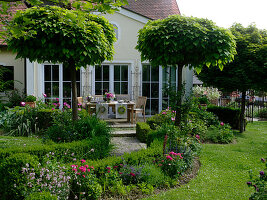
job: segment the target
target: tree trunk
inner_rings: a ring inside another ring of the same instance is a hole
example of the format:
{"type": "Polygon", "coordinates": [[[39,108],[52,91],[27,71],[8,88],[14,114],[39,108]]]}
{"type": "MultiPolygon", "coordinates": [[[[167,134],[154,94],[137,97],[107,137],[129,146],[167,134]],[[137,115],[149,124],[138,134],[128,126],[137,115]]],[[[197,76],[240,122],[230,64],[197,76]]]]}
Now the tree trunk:
{"type": "Polygon", "coordinates": [[[182,74],[183,66],[185,65],[181,64],[178,64],[178,83],[177,92],[180,96],[177,100],[177,105],[175,121],[175,126],[181,127],[181,113],[182,97],[183,99],[182,94],[183,94],[182,89],[182,74]]]}
{"type": "Polygon", "coordinates": [[[71,75],[71,79],[72,95],[72,117],[73,121],[77,120],[78,118],[78,108],[77,95],[77,91],[76,74],[76,69],[75,64],[73,60],[70,60],[68,64],[70,65],[68,66],[70,70],[71,75]]]}
{"type": "Polygon", "coordinates": [[[246,92],[244,91],[242,91],[241,107],[240,120],[240,128],[239,126],[240,133],[244,132],[245,122],[244,118],[245,114],[245,102],[246,92]]]}

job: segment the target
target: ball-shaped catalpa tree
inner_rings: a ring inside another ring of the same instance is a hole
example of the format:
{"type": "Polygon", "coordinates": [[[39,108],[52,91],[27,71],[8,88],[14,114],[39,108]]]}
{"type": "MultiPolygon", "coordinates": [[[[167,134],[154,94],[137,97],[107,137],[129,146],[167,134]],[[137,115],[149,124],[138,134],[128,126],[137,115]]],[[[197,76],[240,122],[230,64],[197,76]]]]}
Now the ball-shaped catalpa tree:
{"type": "Polygon", "coordinates": [[[73,120],[78,119],[77,102],[76,69],[90,65],[100,64],[105,60],[111,60],[114,52],[113,45],[116,39],[113,27],[105,18],[77,10],[69,10],[54,6],[47,6],[43,7],[33,7],[24,11],[18,11],[7,28],[7,47],[17,54],[17,58],[28,58],[31,62],[36,61],[40,63],[47,61],[53,63],[63,63],[64,67],[68,68],[71,75],[72,91],[72,104],[73,120]]]}
{"type": "MultiPolygon", "coordinates": [[[[158,66],[160,65],[164,67],[172,65],[178,67],[178,85],[177,92],[182,94],[182,70],[184,66],[189,66],[200,72],[203,67],[214,67],[218,66],[222,71],[224,65],[234,59],[235,49],[235,43],[234,36],[226,29],[216,26],[212,21],[205,19],[175,15],[174,15],[162,20],[150,21],[139,31],[138,43],[136,49],[141,52],[141,56],[142,60],[148,60],[152,66],[158,66]]],[[[178,98],[177,103],[175,125],[180,126],[181,120],[181,112],[182,98],[178,98]]]]}

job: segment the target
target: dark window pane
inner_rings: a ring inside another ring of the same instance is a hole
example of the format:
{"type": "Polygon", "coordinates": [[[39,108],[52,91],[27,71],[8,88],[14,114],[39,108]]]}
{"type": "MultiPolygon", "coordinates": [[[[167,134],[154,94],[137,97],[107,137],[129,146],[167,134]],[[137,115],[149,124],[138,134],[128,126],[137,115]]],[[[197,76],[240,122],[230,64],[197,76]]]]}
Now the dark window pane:
{"type": "Polygon", "coordinates": [[[158,107],[159,101],[154,99],[151,99],[151,115],[154,115],[158,113],[159,108],[158,107]]]}
{"type": "Polygon", "coordinates": [[[154,98],[158,98],[159,96],[159,84],[157,83],[152,83],[151,86],[151,97],[154,98]]]}
{"type": "Polygon", "coordinates": [[[151,81],[159,81],[159,67],[151,67],[151,81]]]}
{"type": "Polygon", "coordinates": [[[76,81],[80,81],[80,69],[78,70],[76,70],[76,81]]]}
{"type": "Polygon", "coordinates": [[[51,97],[51,83],[50,82],[46,82],[45,85],[44,91],[47,96],[47,97],[51,97]]]}
{"type": "Polygon", "coordinates": [[[128,66],[127,65],[123,65],[122,67],[121,65],[121,81],[128,81],[128,66]]]}
{"type": "Polygon", "coordinates": [[[102,93],[102,83],[97,82],[96,84],[95,82],[95,94],[97,95],[101,95],[102,93]]]}
{"type": "Polygon", "coordinates": [[[103,85],[103,89],[102,93],[103,95],[105,90],[109,92],[109,82],[104,82],[103,85]]]}
{"type": "Polygon", "coordinates": [[[142,95],[145,96],[150,97],[150,84],[148,83],[143,83],[142,86],[142,95]]]}
{"type": "Polygon", "coordinates": [[[150,81],[150,66],[148,65],[143,65],[142,71],[142,75],[143,81],[150,81]]]}
{"type": "Polygon", "coordinates": [[[53,97],[56,98],[54,97],[59,97],[59,83],[52,83],[52,97],[53,97]]]}
{"type": "Polygon", "coordinates": [[[115,82],[114,85],[114,90],[115,94],[121,94],[120,89],[120,83],[119,82],[115,82]]]}
{"type": "Polygon", "coordinates": [[[114,81],[120,81],[120,66],[116,65],[114,67],[114,81]]]}
{"type": "Polygon", "coordinates": [[[51,65],[44,65],[45,80],[46,81],[51,81],[51,65]]]}
{"type": "Polygon", "coordinates": [[[103,65],[103,81],[109,81],[109,66],[107,65],[103,65]]]}
{"type": "Polygon", "coordinates": [[[146,105],[145,113],[146,115],[150,115],[151,112],[150,107],[150,100],[147,100],[146,105]]]}
{"type": "Polygon", "coordinates": [[[171,82],[176,82],[176,67],[171,67],[170,69],[171,73],[170,76],[171,82]]]}
{"type": "Polygon", "coordinates": [[[71,81],[71,74],[68,68],[63,67],[63,81],[71,81]]]}
{"type": "Polygon", "coordinates": [[[121,94],[128,94],[128,83],[126,82],[122,82],[121,85],[121,94]]]}
{"type": "Polygon", "coordinates": [[[102,71],[100,66],[98,65],[96,65],[95,68],[95,81],[101,81],[102,79],[102,71]]]}
{"type": "Polygon", "coordinates": [[[53,65],[52,68],[52,73],[53,81],[59,81],[59,66],[57,65],[53,65]]]}
{"type": "Polygon", "coordinates": [[[63,84],[63,98],[70,98],[71,96],[71,83],[70,82],[66,82],[64,83],[63,84]]]}
{"type": "Polygon", "coordinates": [[[14,88],[14,67],[12,66],[1,66],[0,64],[0,68],[1,72],[0,76],[1,82],[2,80],[4,84],[2,88],[1,87],[2,91],[9,90],[13,90],[14,88]]]}
{"type": "Polygon", "coordinates": [[[168,105],[168,99],[163,99],[162,102],[162,108],[163,110],[167,109],[168,105]]]}

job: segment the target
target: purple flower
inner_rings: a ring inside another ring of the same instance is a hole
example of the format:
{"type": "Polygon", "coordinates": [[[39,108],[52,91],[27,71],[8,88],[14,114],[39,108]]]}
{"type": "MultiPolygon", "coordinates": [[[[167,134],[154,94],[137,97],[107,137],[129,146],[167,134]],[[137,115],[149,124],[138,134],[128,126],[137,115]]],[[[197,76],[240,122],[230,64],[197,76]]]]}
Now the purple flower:
{"type": "Polygon", "coordinates": [[[265,174],[264,171],[260,171],[260,175],[264,176],[263,175],[265,174]]]}
{"type": "Polygon", "coordinates": [[[44,93],[43,94],[43,95],[46,99],[47,95],[44,93]]]}
{"type": "Polygon", "coordinates": [[[261,158],[261,160],[264,164],[266,161],[264,158],[261,158]]]}
{"type": "Polygon", "coordinates": [[[247,182],[247,185],[252,185],[252,183],[251,182],[247,182]]]}
{"type": "Polygon", "coordinates": [[[175,117],[172,117],[171,120],[174,121],[175,121],[175,117]]]}
{"type": "Polygon", "coordinates": [[[201,137],[198,135],[194,136],[198,139],[201,137]]]}
{"type": "Polygon", "coordinates": [[[20,105],[24,107],[26,105],[25,102],[21,102],[20,105]]]}

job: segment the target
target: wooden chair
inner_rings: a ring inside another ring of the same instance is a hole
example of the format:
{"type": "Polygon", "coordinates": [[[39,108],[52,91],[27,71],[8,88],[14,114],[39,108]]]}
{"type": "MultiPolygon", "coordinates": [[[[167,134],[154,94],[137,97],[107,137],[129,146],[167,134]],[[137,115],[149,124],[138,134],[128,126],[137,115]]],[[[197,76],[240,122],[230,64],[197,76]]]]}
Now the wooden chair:
{"type": "Polygon", "coordinates": [[[146,121],[145,116],[145,109],[147,98],[148,97],[143,96],[139,96],[136,103],[136,106],[133,111],[135,115],[135,124],[137,121],[137,115],[138,113],[142,113],[144,119],[144,123],[146,121]]]}
{"type": "Polygon", "coordinates": [[[83,97],[77,97],[78,104],[80,104],[82,109],[83,107],[85,109],[86,108],[86,104],[84,103],[83,102],[83,97]]]}
{"type": "Polygon", "coordinates": [[[103,101],[103,95],[93,95],[94,102],[95,101],[99,102],[103,101]]]}

